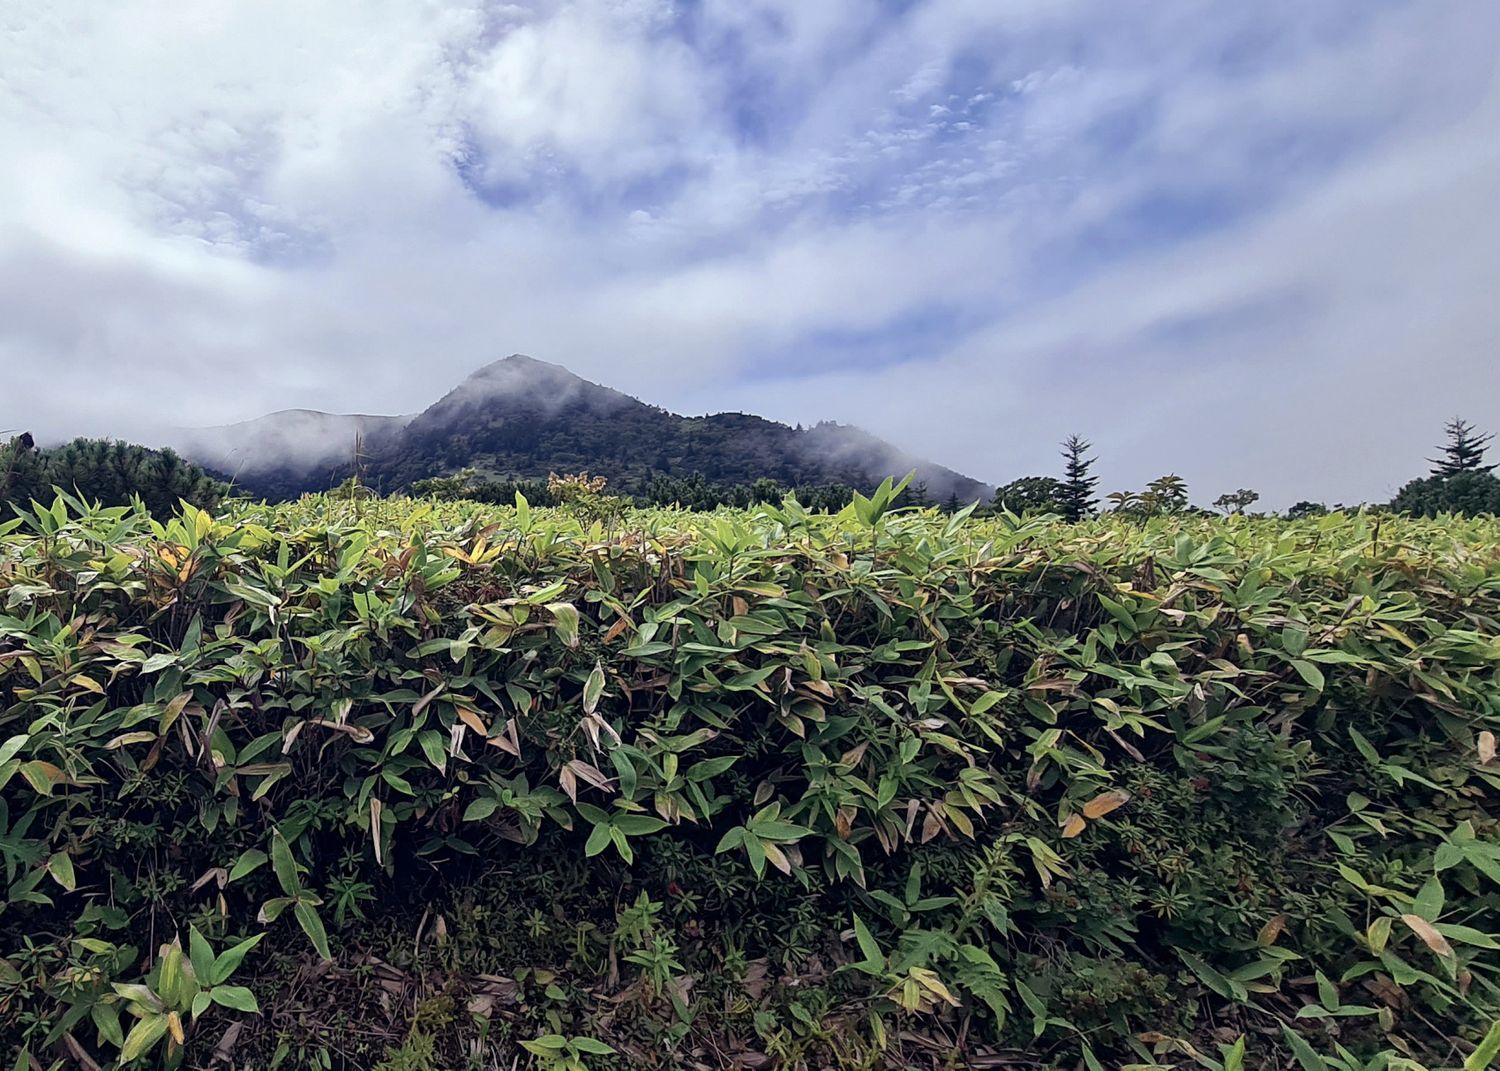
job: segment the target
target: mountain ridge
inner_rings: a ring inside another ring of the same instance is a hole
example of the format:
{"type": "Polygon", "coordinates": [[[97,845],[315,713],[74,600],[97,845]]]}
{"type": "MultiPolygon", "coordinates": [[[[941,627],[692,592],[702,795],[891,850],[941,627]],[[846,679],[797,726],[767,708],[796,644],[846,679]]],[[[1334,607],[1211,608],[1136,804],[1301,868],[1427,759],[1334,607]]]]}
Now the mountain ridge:
{"type": "Polygon", "coordinates": [[[684,416],[576,375],[564,366],[516,353],[479,367],[424,410],[409,416],[328,413],[291,408],[223,427],[196,429],[173,443],[185,456],[236,479],[240,487],[265,497],[287,497],[332,486],[355,472],[355,437],[360,441],[359,471],[370,484],[385,492],[404,490],[417,480],[471,468],[490,478],[541,478],[552,472],[586,471],[609,478],[611,487],[626,493],[638,493],[654,475],[688,476],[698,472],[711,481],[735,485],[769,477],[787,486],[840,483],[862,488],[914,470],[933,498],[967,501],[987,497],[992,488],[959,472],[913,456],[865,430],[828,421],[803,429],[740,411],[684,416]]]}

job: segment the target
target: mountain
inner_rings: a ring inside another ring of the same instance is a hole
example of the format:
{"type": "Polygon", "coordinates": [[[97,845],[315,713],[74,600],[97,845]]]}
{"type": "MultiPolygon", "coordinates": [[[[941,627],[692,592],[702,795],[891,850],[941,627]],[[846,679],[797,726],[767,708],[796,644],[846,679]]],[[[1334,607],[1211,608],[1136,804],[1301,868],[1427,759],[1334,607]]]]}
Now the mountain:
{"type": "Polygon", "coordinates": [[[292,408],[231,425],[177,430],[171,436],[170,445],[189,458],[245,490],[273,499],[293,498],[305,492],[324,490],[346,477],[357,440],[366,454],[391,440],[412,417],[330,413],[292,408]]]}
{"type": "Polygon", "coordinates": [[[386,492],[405,488],[417,480],[470,468],[493,477],[535,477],[586,470],[609,478],[611,490],[638,493],[653,474],[684,476],[697,472],[716,484],[741,484],[768,477],[786,486],[841,483],[863,488],[913,470],[935,500],[987,498],[992,489],[956,471],[918,459],[859,429],[827,422],[804,430],[740,412],[687,418],[576,376],[564,367],[514,354],[480,369],[415,417],[346,416],[298,410],[285,411],[225,428],[199,429],[197,448],[184,437],[176,444],[183,453],[220,472],[236,476],[239,487],[275,498],[331,486],[351,473],[355,434],[363,435],[363,470],[366,481],[386,492]]]}

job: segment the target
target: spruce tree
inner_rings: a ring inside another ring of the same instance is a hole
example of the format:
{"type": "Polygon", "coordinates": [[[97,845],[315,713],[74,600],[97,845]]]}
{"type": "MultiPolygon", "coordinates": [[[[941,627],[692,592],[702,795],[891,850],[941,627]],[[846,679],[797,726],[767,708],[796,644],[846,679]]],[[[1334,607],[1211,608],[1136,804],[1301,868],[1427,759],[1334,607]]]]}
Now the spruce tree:
{"type": "Polygon", "coordinates": [[[1080,521],[1094,512],[1097,500],[1093,490],[1099,479],[1089,474],[1095,459],[1086,456],[1092,444],[1074,433],[1061,443],[1065,467],[1059,504],[1064,518],[1071,522],[1080,521]]]}
{"type": "Polygon", "coordinates": [[[1449,441],[1443,448],[1444,458],[1427,460],[1433,465],[1432,475],[1441,478],[1449,478],[1464,473],[1489,473],[1495,468],[1495,464],[1486,465],[1482,463],[1488,443],[1494,438],[1493,434],[1477,435],[1473,426],[1461,418],[1456,418],[1444,425],[1449,441]]]}

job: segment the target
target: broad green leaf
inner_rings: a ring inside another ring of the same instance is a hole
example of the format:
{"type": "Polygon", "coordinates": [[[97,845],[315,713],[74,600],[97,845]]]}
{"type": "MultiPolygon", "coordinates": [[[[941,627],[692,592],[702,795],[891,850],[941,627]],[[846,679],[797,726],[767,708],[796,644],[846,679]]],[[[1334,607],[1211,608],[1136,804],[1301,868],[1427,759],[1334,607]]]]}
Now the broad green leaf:
{"type": "Polygon", "coordinates": [[[323,923],[312,906],[304,902],[297,902],[294,906],[295,917],[312,942],[322,960],[328,961],[332,959],[323,923]]]}
{"type": "Polygon", "coordinates": [[[270,856],[274,872],[282,891],[288,896],[294,897],[301,891],[301,884],[296,865],[289,845],[279,829],[273,830],[270,856]]]}
{"type": "Polygon", "coordinates": [[[228,985],[217,985],[209,992],[213,1002],[227,1008],[249,1013],[259,1013],[259,1007],[256,997],[247,987],[228,985]]]}

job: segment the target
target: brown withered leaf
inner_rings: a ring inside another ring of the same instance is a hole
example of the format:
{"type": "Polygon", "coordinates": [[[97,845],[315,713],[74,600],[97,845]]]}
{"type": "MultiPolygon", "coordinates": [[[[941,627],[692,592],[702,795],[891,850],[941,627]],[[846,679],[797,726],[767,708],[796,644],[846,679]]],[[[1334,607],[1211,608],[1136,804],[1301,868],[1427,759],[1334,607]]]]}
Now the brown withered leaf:
{"type": "Polygon", "coordinates": [[[215,1046],[212,1055],[212,1063],[228,1062],[232,1057],[240,1035],[244,1028],[244,1021],[235,1021],[229,1025],[215,1046]]]}
{"type": "Polygon", "coordinates": [[[1067,818],[1062,825],[1062,838],[1071,839],[1082,833],[1086,826],[1086,821],[1080,814],[1074,813],[1067,818]]]}
{"type": "Polygon", "coordinates": [[[1086,803],[1082,809],[1083,816],[1088,819],[1096,819],[1108,814],[1124,805],[1131,797],[1129,792],[1118,789],[1112,789],[1101,793],[1086,803]]]}
{"type": "Polygon", "coordinates": [[[1403,989],[1384,973],[1378,973],[1362,980],[1362,985],[1378,999],[1392,1009],[1401,1010],[1409,1004],[1409,999],[1403,989]]]}
{"type": "Polygon", "coordinates": [[[1415,914],[1403,914],[1402,919],[1411,930],[1435,953],[1445,958],[1454,956],[1454,951],[1451,945],[1445,937],[1435,929],[1431,923],[1415,914]]]}
{"type": "Polygon", "coordinates": [[[358,725],[344,724],[326,719],[314,719],[312,723],[329,729],[347,734],[355,743],[366,744],[373,742],[375,736],[368,728],[358,725]]]}
{"type": "Polygon", "coordinates": [[[466,725],[482,737],[488,737],[489,730],[483,719],[473,710],[461,706],[456,708],[457,717],[466,725]]]}
{"type": "Polygon", "coordinates": [[[1263,947],[1268,947],[1274,944],[1284,930],[1289,919],[1286,913],[1278,913],[1270,918],[1263,926],[1257,935],[1257,944],[1263,947]]]}
{"type": "Polygon", "coordinates": [[[1486,729],[1478,734],[1477,748],[1480,765],[1487,765],[1494,761],[1496,754],[1496,735],[1492,732],[1486,729]]]}
{"type": "Polygon", "coordinates": [[[190,887],[190,892],[196,892],[211,881],[216,882],[219,889],[223,889],[227,882],[228,872],[224,867],[214,867],[204,872],[190,887]]]}
{"type": "Polygon", "coordinates": [[[630,626],[631,622],[629,618],[625,617],[620,617],[610,629],[604,634],[602,642],[607,645],[616,639],[630,626]]]}

